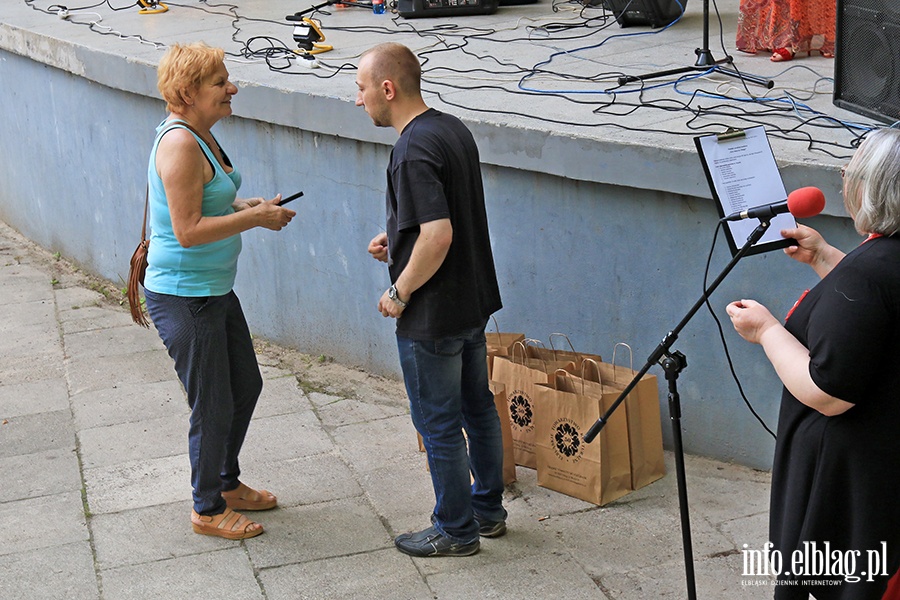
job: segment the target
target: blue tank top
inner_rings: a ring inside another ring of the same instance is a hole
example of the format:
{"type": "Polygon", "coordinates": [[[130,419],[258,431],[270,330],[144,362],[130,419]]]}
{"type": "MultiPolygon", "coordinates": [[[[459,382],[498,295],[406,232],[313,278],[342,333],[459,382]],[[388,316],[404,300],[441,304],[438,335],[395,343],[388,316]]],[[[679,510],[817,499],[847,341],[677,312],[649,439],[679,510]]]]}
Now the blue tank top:
{"type": "MultiPolygon", "coordinates": [[[[145,288],[156,293],[188,297],[219,296],[229,293],[233,289],[238,259],[242,246],[240,233],[218,241],[186,248],[180,245],[174,234],[165,190],[156,168],[156,158],[159,142],[165,133],[175,128],[187,129],[178,121],[163,121],[157,129],[157,135],[151,151],[148,168],[150,245],[148,255],[148,266],[145,277],[145,288]]],[[[230,173],[226,173],[204,140],[192,133],[214,169],[213,178],[203,186],[202,216],[222,216],[234,213],[232,206],[241,183],[241,177],[236,168],[230,173]]]]}

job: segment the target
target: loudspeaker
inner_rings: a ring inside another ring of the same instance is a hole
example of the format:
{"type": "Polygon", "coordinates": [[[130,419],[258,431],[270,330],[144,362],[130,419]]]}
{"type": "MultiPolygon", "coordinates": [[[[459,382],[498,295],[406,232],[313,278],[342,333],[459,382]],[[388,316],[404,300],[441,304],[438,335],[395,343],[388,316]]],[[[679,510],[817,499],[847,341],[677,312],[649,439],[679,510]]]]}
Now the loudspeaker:
{"type": "Polygon", "coordinates": [[[648,25],[653,28],[665,26],[671,23],[679,17],[686,8],[687,0],[603,0],[605,7],[613,14],[621,27],[627,27],[633,25],[648,25]]]}
{"type": "Polygon", "coordinates": [[[498,0],[398,0],[397,10],[400,16],[407,19],[418,18],[475,15],[488,15],[496,12],[498,5],[498,0]]]}
{"type": "Polygon", "coordinates": [[[887,123],[892,123],[900,119],[900,26],[900,3],[895,0],[837,0],[837,15],[835,80],[833,101],[836,106],[887,123]]]}

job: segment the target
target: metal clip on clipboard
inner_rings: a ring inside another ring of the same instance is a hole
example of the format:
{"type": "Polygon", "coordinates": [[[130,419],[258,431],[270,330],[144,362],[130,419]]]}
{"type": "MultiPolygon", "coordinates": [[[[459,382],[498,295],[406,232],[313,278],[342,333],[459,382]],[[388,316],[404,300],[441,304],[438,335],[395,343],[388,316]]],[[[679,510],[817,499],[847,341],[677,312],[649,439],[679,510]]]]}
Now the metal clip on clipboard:
{"type": "Polygon", "coordinates": [[[746,133],[743,129],[731,127],[728,127],[724,132],[716,134],[717,141],[720,142],[732,140],[744,137],[746,137],[746,133]]]}

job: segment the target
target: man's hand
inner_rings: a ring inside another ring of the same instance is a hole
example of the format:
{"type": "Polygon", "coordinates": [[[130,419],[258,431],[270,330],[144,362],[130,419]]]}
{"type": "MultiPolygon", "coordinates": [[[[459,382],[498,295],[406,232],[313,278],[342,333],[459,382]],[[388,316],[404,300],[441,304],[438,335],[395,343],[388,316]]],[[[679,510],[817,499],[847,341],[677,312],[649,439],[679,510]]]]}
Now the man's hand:
{"type": "Polygon", "coordinates": [[[368,252],[377,260],[384,262],[388,262],[388,240],[386,232],[382,232],[371,240],[368,247],[368,252]]]}
{"type": "Polygon", "coordinates": [[[390,298],[388,289],[386,290],[380,299],[378,305],[379,312],[385,317],[399,318],[402,314],[405,308],[390,298]]]}

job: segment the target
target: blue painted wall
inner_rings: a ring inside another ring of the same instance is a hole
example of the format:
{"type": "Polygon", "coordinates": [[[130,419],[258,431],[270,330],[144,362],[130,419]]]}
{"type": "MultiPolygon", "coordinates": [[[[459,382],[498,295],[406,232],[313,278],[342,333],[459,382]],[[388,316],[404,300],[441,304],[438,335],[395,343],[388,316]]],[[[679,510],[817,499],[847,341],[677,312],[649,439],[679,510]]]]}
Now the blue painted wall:
{"type": "MultiPolygon", "coordinates": [[[[609,356],[616,341],[633,346],[635,369],[640,367],[668,330],[673,329],[701,295],[704,269],[718,218],[709,199],[595,183],[487,164],[483,167],[495,258],[505,306],[496,316],[502,329],[545,340],[554,332],[566,332],[578,349],[609,356]]],[[[365,246],[383,228],[385,174],[390,146],[310,132],[248,119],[233,118],[216,126],[215,134],[244,175],[243,196],[269,196],[303,190],[306,196],[292,204],[299,215],[284,232],[254,231],[245,234],[237,287],[254,334],[314,355],[325,354],[347,364],[395,377],[399,372],[392,327],[374,308],[389,279],[384,266],[368,257],[365,246]]],[[[0,86],[0,218],[37,243],[112,281],[122,282],[140,231],[147,157],[156,125],[165,115],[162,101],[112,89],[17,55],[0,51],[0,81],[16,83],[0,86]]],[[[674,348],[686,354],[688,366],[679,379],[686,451],[761,468],[770,468],[773,442],[744,405],[733,383],[713,319],[704,308],[687,324],[674,348]]],[[[754,407],[774,429],[781,387],[761,350],[738,339],[722,310],[730,300],[750,296],[767,304],[776,315],[784,315],[802,291],[817,281],[811,270],[776,252],[743,260],[713,296],[712,306],[723,322],[735,368],[754,407]]],[[[847,218],[820,216],[808,221],[836,245],[847,250],[860,241],[847,218]]],[[[712,260],[711,279],[724,267],[730,257],[721,236],[712,260]]],[[[659,378],[665,438],[670,441],[665,383],[660,367],[650,371],[659,378]]],[[[653,178],[653,163],[634,166],[653,178]]]]}

